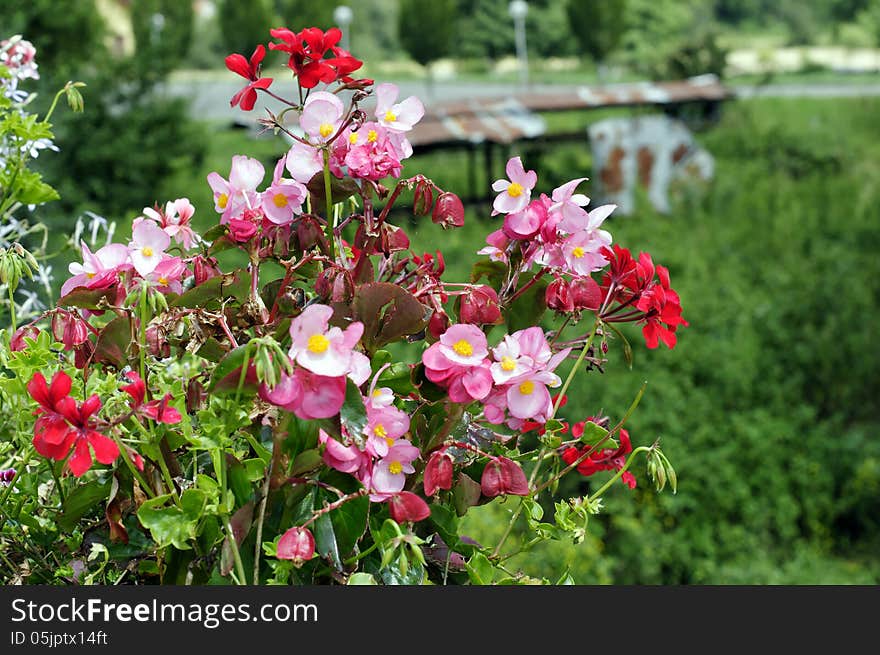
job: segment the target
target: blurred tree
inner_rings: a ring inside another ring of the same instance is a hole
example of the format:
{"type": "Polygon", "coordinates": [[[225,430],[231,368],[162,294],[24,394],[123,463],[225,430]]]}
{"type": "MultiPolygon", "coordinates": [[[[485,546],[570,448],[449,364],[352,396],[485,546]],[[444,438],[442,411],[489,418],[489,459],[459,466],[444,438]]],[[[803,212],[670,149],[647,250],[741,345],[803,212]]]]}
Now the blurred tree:
{"type": "Polygon", "coordinates": [[[428,3],[417,0],[400,0],[400,10],[398,24],[398,33],[402,46],[416,62],[426,65],[451,53],[453,29],[457,13],[455,0],[433,0],[428,3]]]}
{"type": "Polygon", "coordinates": [[[20,34],[38,45],[38,62],[42,70],[46,70],[60,78],[70,77],[69,72],[79,66],[81,62],[99,58],[105,54],[103,39],[105,26],[93,0],[3,0],[0,10],[0,23],[2,30],[0,37],[4,38],[13,34],[20,34]]]}
{"type": "Polygon", "coordinates": [[[144,75],[163,76],[183,62],[189,50],[193,37],[194,12],[191,3],[174,0],[139,0],[131,5],[131,21],[137,49],[137,60],[145,65],[144,75]]]}
{"type": "Polygon", "coordinates": [[[571,32],[579,44],[581,51],[598,63],[602,63],[620,44],[625,25],[626,0],[568,0],[567,11],[571,32]]]}
{"type": "Polygon", "coordinates": [[[274,19],[273,8],[268,0],[251,0],[245,3],[240,0],[222,0],[218,4],[218,18],[224,47],[228,53],[239,53],[249,57],[258,44],[269,42],[269,31],[273,26],[274,19]]]}
{"type": "MultiPolygon", "coordinates": [[[[312,0],[276,0],[275,9],[279,16],[282,24],[295,31],[308,27],[316,27],[326,30],[334,26],[333,15],[335,7],[346,3],[340,1],[322,2],[316,2],[312,0]]],[[[356,8],[358,3],[352,2],[356,8]]]]}

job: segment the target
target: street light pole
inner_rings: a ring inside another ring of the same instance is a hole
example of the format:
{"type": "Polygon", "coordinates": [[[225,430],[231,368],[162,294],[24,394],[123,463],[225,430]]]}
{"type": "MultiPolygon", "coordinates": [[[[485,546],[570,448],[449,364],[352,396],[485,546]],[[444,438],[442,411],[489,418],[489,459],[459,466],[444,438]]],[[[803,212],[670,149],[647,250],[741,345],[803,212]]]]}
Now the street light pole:
{"type": "Polygon", "coordinates": [[[509,12],[514,22],[516,51],[520,66],[520,76],[521,82],[524,87],[528,85],[528,60],[526,38],[525,21],[528,11],[528,3],[524,0],[512,0],[509,5],[509,12]]]}
{"type": "Polygon", "coordinates": [[[345,5],[339,5],[334,11],[333,16],[334,22],[338,25],[342,32],[341,46],[345,51],[350,51],[349,28],[353,18],[353,12],[351,8],[345,5]]]}

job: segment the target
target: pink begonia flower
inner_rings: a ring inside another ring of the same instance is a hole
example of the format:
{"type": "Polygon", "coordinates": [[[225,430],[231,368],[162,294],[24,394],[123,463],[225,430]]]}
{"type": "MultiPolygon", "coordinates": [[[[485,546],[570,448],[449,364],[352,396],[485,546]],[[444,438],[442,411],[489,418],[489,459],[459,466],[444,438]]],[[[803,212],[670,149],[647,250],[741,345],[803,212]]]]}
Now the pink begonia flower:
{"type": "Polygon", "coordinates": [[[371,407],[376,409],[390,406],[394,400],[394,395],[391,389],[384,387],[377,388],[373,387],[365,399],[365,404],[368,409],[371,407]]]}
{"type": "Polygon", "coordinates": [[[508,409],[511,415],[520,419],[531,419],[546,422],[552,410],[552,402],[548,387],[555,387],[561,384],[560,378],[547,370],[535,373],[529,373],[519,378],[513,380],[508,389],[506,397],[508,409]]]}
{"type": "Polygon", "coordinates": [[[548,203],[543,200],[547,197],[542,195],[542,199],[537,199],[529,203],[527,207],[520,211],[505,216],[503,230],[505,234],[511,238],[523,240],[530,239],[538,234],[548,217],[548,203]]]}
{"type": "Polygon", "coordinates": [[[399,177],[402,170],[401,160],[409,156],[412,151],[408,141],[398,133],[391,132],[377,123],[365,123],[358,131],[349,133],[348,145],[344,160],[350,174],[355,177],[376,181],[388,176],[399,177]]]}
{"type": "Polygon", "coordinates": [[[513,379],[535,370],[536,364],[532,358],[523,354],[518,339],[512,335],[505,335],[501,343],[493,349],[495,361],[490,368],[493,380],[498,385],[503,385],[509,383],[513,379]]]}
{"type": "Polygon", "coordinates": [[[480,366],[462,369],[449,378],[448,393],[451,401],[459,403],[466,403],[484,399],[492,391],[493,380],[488,360],[484,360],[480,366]]]}
{"type": "Polygon", "coordinates": [[[485,255],[489,255],[491,261],[499,261],[505,263],[508,261],[506,250],[510,242],[509,237],[505,234],[503,230],[496,230],[487,236],[486,241],[488,245],[477,252],[477,254],[485,255]]]}
{"type": "Polygon", "coordinates": [[[587,222],[587,211],[582,208],[589,204],[589,198],[582,194],[574,193],[577,186],[589,178],[576,178],[557,188],[552,193],[552,204],[549,211],[560,215],[561,219],[560,228],[570,233],[583,228],[587,222]]]}
{"type": "Polygon", "coordinates": [[[353,322],[344,331],[337,327],[329,327],[329,321],[333,314],[332,307],[316,304],[308,307],[292,321],[290,328],[292,343],[289,353],[291,358],[301,366],[319,375],[331,377],[346,376],[352,369],[353,365],[360,365],[359,358],[353,357],[353,350],[363,333],[363,323],[353,322]]]}
{"type": "Polygon", "coordinates": [[[425,112],[422,102],[416,96],[410,96],[399,103],[395,103],[399,93],[399,88],[391,83],[383,83],[375,87],[375,94],[377,102],[375,115],[379,123],[388,129],[400,132],[410,131],[421,119],[425,112]]]}
{"type": "Polygon", "coordinates": [[[180,295],[183,291],[181,280],[187,271],[186,265],[181,258],[166,256],[146,278],[157,286],[161,292],[165,292],[169,291],[180,295]]]}
{"type": "Polygon", "coordinates": [[[321,91],[310,94],[304,105],[300,120],[300,125],[307,135],[321,143],[325,143],[335,135],[341,125],[345,110],[342,101],[334,94],[321,91]]]}
{"type": "Polygon", "coordinates": [[[346,377],[328,377],[314,374],[302,368],[296,368],[292,374],[281,371],[278,382],[274,388],[270,389],[263,384],[258,390],[261,398],[286,410],[305,420],[312,419],[329,418],[339,413],[345,399],[346,377]]]}
{"type": "Polygon", "coordinates": [[[521,159],[517,156],[507,161],[506,172],[509,179],[498,179],[492,185],[492,189],[500,194],[493,201],[492,216],[502,213],[513,213],[523,210],[529,203],[531,196],[531,191],[537,183],[537,174],[532,170],[525,172],[521,159]]]}
{"type": "Polygon", "coordinates": [[[153,221],[143,221],[135,225],[132,232],[132,239],[129,245],[130,258],[135,269],[140,275],[145,277],[151,273],[163,259],[164,251],[170,246],[170,236],[153,221]]]}
{"type": "Polygon", "coordinates": [[[611,244],[603,239],[592,238],[588,232],[581,231],[575,233],[561,243],[561,251],[564,258],[566,271],[579,275],[588,275],[605,267],[608,263],[607,259],[600,252],[603,248],[607,248],[611,244]]]}
{"type": "Polygon", "coordinates": [[[464,366],[478,366],[488,354],[488,347],[485,334],[479,327],[468,324],[454,324],[439,338],[439,352],[452,363],[464,366]]]}
{"type": "Polygon", "coordinates": [[[360,450],[354,444],[346,446],[322,430],[319,430],[319,443],[324,446],[323,457],[324,462],[333,469],[346,473],[355,474],[359,479],[364,476],[369,466],[370,458],[366,453],[360,450]]]}
{"type": "Polygon", "coordinates": [[[364,431],[367,438],[366,447],[369,454],[378,457],[385,457],[397,439],[408,433],[410,425],[410,418],[405,412],[393,406],[374,408],[370,405],[366,405],[368,423],[364,431]]]}
{"type": "Polygon", "coordinates": [[[259,203],[259,195],[256,191],[257,186],[261,184],[265,174],[264,166],[257,160],[243,155],[234,155],[228,181],[215,172],[209,174],[206,179],[214,193],[215,209],[222,214],[220,223],[224,224],[244,209],[257,207],[259,203]]]}
{"type": "Polygon", "coordinates": [[[294,180],[303,184],[307,184],[314,176],[322,171],[323,167],[322,156],[319,149],[310,145],[295,141],[289,150],[285,157],[285,166],[292,176],[294,180]]]}
{"type": "Polygon", "coordinates": [[[121,244],[109,244],[92,253],[84,242],[81,242],[83,260],[82,264],[74,262],[69,264],[68,269],[73,276],[64,283],[61,288],[61,296],[66,295],[75,288],[82,286],[89,288],[101,288],[109,286],[116,281],[119,271],[129,267],[129,249],[121,244]]]}
{"type": "Polygon", "coordinates": [[[307,188],[295,180],[287,180],[282,177],[286,159],[286,155],[277,162],[274,172],[272,184],[262,193],[262,208],[267,219],[271,222],[278,225],[287,225],[294,220],[295,215],[302,213],[302,205],[308,194],[307,188]]]}
{"type": "Polygon", "coordinates": [[[386,456],[374,465],[370,482],[371,493],[369,498],[374,502],[379,502],[385,500],[392,495],[403,490],[406,475],[416,472],[411,462],[419,458],[421,452],[409,442],[405,440],[399,440],[389,450],[386,456]]]}
{"type": "Polygon", "coordinates": [[[187,250],[191,248],[193,244],[199,243],[199,237],[190,226],[190,222],[195,210],[188,198],[179,198],[173,201],[168,201],[163,211],[158,212],[152,208],[144,208],[143,215],[156,222],[166,233],[187,250]]]}
{"type": "Polygon", "coordinates": [[[616,205],[610,204],[597,207],[588,213],[589,219],[585,229],[591,238],[605,242],[609,247],[612,242],[612,237],[610,233],[600,228],[603,223],[611,214],[616,209],[616,205]]]}

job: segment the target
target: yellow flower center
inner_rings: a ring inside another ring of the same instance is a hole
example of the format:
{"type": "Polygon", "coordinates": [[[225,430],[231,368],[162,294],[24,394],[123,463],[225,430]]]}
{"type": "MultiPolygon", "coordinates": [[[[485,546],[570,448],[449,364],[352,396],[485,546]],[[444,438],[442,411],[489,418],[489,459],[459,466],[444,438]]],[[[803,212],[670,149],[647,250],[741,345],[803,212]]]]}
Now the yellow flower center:
{"type": "Polygon", "coordinates": [[[388,431],[384,427],[384,425],[380,423],[375,426],[373,430],[374,434],[379,437],[382,438],[386,437],[388,431]]]}
{"type": "Polygon", "coordinates": [[[330,342],[328,338],[321,334],[315,334],[310,336],[307,343],[307,348],[311,353],[320,354],[324,352],[328,349],[330,342]]]}
{"type": "Polygon", "coordinates": [[[391,110],[387,110],[385,114],[384,119],[386,122],[393,122],[397,120],[397,116],[391,110]]]}
{"type": "Polygon", "coordinates": [[[509,372],[515,370],[516,364],[514,360],[508,356],[503,356],[501,363],[501,367],[503,371],[509,372]]]}
{"type": "Polygon", "coordinates": [[[349,139],[350,144],[355,145],[357,144],[358,138],[358,134],[354,132],[350,134],[349,139]]]}
{"type": "Polygon", "coordinates": [[[473,348],[471,344],[465,339],[461,339],[453,345],[453,350],[458,354],[465,357],[470,357],[473,353],[473,348]]]}
{"type": "Polygon", "coordinates": [[[512,197],[519,197],[524,191],[523,186],[517,183],[513,182],[508,186],[507,193],[512,197]]]}
{"type": "Polygon", "coordinates": [[[325,138],[331,135],[335,131],[332,125],[328,123],[324,123],[319,126],[319,132],[321,137],[325,138]]]}
{"type": "Polygon", "coordinates": [[[229,198],[226,193],[221,193],[218,198],[217,201],[218,206],[222,209],[224,209],[227,207],[229,198]]]}
{"type": "Polygon", "coordinates": [[[389,465],[389,472],[394,475],[400,474],[402,472],[403,468],[402,464],[398,461],[392,461],[389,465]]]}
{"type": "Polygon", "coordinates": [[[383,392],[381,389],[375,389],[372,393],[372,397],[374,398],[378,398],[382,396],[383,392]]]}
{"type": "Polygon", "coordinates": [[[583,247],[577,246],[572,250],[572,254],[575,258],[579,259],[583,257],[585,253],[585,251],[583,247]]]}
{"type": "Polygon", "coordinates": [[[527,380],[519,385],[519,392],[524,395],[529,395],[533,393],[535,385],[531,380],[527,380]]]}
{"type": "Polygon", "coordinates": [[[376,142],[378,138],[378,133],[374,130],[370,130],[368,133],[367,137],[369,142],[372,143],[376,142]]]}
{"type": "Polygon", "coordinates": [[[158,280],[159,284],[163,286],[167,286],[169,283],[169,279],[166,277],[159,277],[158,280]]]}
{"type": "Polygon", "coordinates": [[[155,254],[152,248],[148,246],[144,246],[141,250],[143,256],[147,257],[151,257],[155,254]]]}
{"type": "Polygon", "coordinates": [[[386,437],[385,440],[389,448],[393,446],[395,442],[394,438],[390,437],[386,437]]]}
{"type": "Polygon", "coordinates": [[[287,198],[284,194],[280,193],[276,193],[273,197],[273,202],[275,206],[279,208],[287,206],[287,198]]]}
{"type": "Polygon", "coordinates": [[[87,272],[86,275],[88,279],[93,279],[96,275],[96,273],[91,272],[87,272]]]}

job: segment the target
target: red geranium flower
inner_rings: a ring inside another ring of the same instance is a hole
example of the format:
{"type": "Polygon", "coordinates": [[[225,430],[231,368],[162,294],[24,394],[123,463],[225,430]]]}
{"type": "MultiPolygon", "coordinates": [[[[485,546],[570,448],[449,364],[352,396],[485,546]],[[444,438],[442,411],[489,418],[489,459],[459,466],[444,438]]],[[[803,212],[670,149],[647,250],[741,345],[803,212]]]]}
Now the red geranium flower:
{"type": "Polygon", "coordinates": [[[269,48],[290,53],[288,66],[299,77],[299,83],[302,88],[314,88],[320,82],[327,84],[337,81],[345,83],[353,82],[349,74],[362,67],[362,62],[337,46],[343,34],[338,28],[332,28],[326,32],[314,27],[305,29],[297,34],[286,28],[271,29],[270,33],[275,39],[280,39],[283,43],[270,43],[269,48]],[[332,57],[324,58],[329,51],[332,57]]]}
{"type": "Polygon", "coordinates": [[[267,89],[273,82],[273,78],[260,78],[260,71],[261,63],[265,56],[265,49],[264,45],[258,45],[249,61],[241,54],[231,54],[225,58],[225,64],[229,70],[247,79],[249,83],[232,97],[230,105],[234,107],[239,104],[242,110],[249,111],[253,109],[257,98],[257,89],[267,89]]]}
{"type": "Polygon", "coordinates": [[[119,455],[119,449],[114,441],[97,431],[92,417],[101,407],[100,398],[95,394],[79,405],[68,395],[72,385],[70,377],[62,370],[53,375],[52,384],[48,386],[42,373],[36,372],[27,386],[29,395],[41,405],[36,411],[40,416],[35,425],[34,446],[39,454],[57,460],[63,460],[73,448],[73,454],[68,461],[68,465],[74,476],[79,477],[91,468],[93,462],[91,450],[100,463],[111,465],[119,455]]]}
{"type": "MultiPolygon", "coordinates": [[[[586,477],[590,476],[599,471],[610,470],[620,471],[626,463],[626,455],[632,451],[631,441],[627,430],[621,429],[619,434],[620,444],[618,448],[614,449],[608,448],[598,449],[593,452],[577,466],[577,471],[586,477]]],[[[587,453],[594,446],[586,445],[581,448],[570,446],[561,451],[561,458],[569,465],[573,464],[587,453]]],[[[626,471],[620,478],[629,488],[635,488],[637,479],[630,473],[626,471]]],[[[586,420],[572,425],[572,435],[576,437],[582,436],[586,420]]]]}
{"type": "Polygon", "coordinates": [[[160,400],[154,400],[144,404],[146,393],[146,385],[137,372],[131,371],[125,375],[132,383],[121,388],[133,398],[130,405],[133,409],[155,421],[168,424],[176,424],[182,420],[182,416],[178,410],[168,405],[173,396],[169,392],[160,400]]]}

